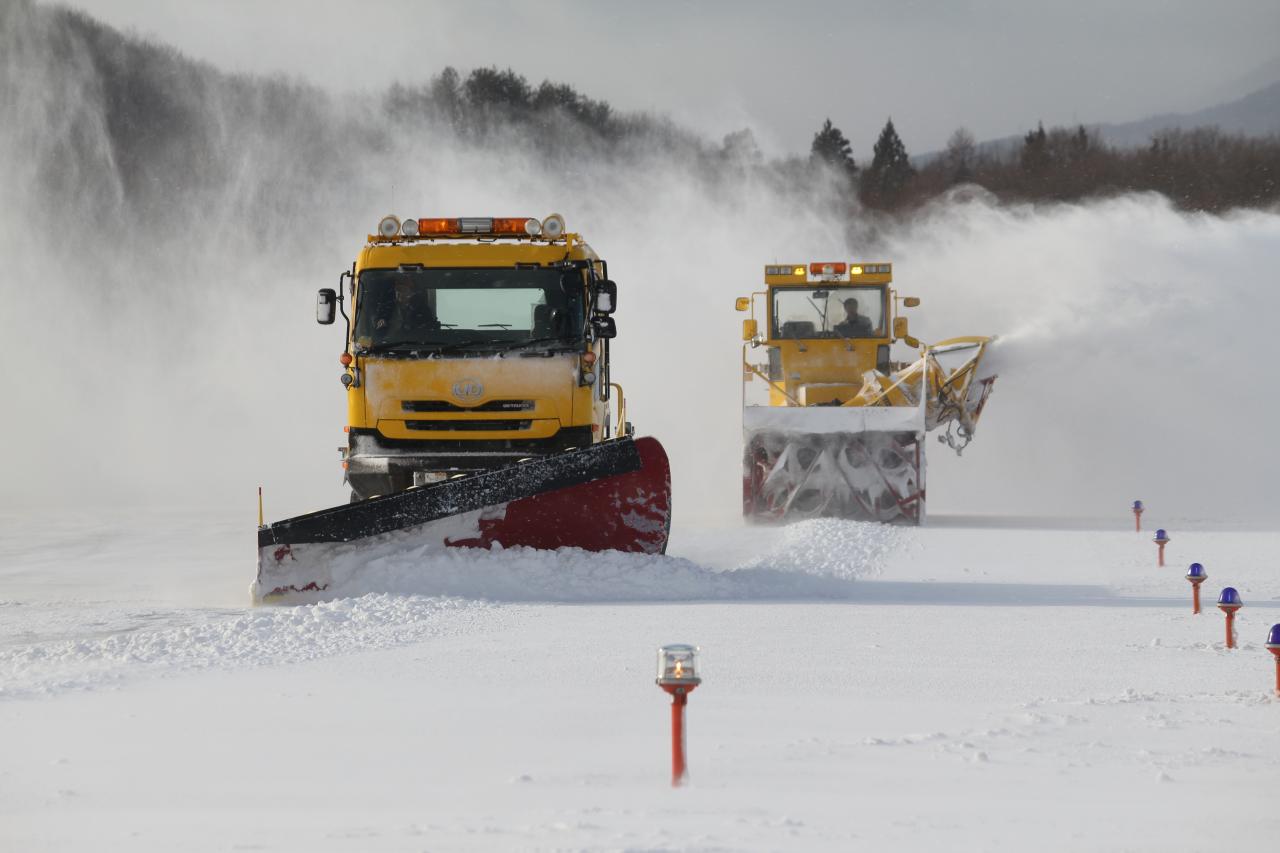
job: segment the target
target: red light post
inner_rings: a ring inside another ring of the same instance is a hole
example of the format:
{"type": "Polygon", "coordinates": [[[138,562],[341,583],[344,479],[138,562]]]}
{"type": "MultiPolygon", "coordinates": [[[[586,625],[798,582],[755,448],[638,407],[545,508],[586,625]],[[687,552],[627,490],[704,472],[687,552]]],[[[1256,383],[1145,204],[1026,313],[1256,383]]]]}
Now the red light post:
{"type": "Polygon", "coordinates": [[[1236,589],[1232,587],[1227,587],[1222,590],[1218,602],[1218,606],[1226,616],[1226,646],[1229,650],[1235,648],[1234,620],[1236,612],[1242,607],[1243,603],[1236,589]]]}
{"type": "Polygon", "coordinates": [[[1164,529],[1157,529],[1155,536],[1153,540],[1158,546],[1158,567],[1165,567],[1164,556],[1164,550],[1167,543],[1171,540],[1164,529]]]}
{"type": "Polygon", "coordinates": [[[680,787],[687,779],[687,769],[685,753],[685,710],[689,693],[701,683],[697,658],[699,649],[693,645],[676,644],[661,647],[658,651],[658,671],[656,682],[663,690],[672,696],[671,714],[672,732],[672,787],[680,787]]]}
{"type": "Polygon", "coordinates": [[[1140,500],[1136,500],[1133,502],[1132,509],[1135,520],[1135,532],[1141,532],[1141,516],[1144,510],[1143,502],[1140,500]]]}
{"type": "Polygon", "coordinates": [[[1201,614],[1200,595],[1200,585],[1209,577],[1200,563],[1192,563],[1185,577],[1192,584],[1193,590],[1193,614],[1201,614]]]}
{"type": "Polygon", "coordinates": [[[1280,695],[1280,624],[1275,624],[1270,629],[1266,646],[1269,651],[1273,654],[1276,662],[1276,689],[1277,695],[1280,695]]]}

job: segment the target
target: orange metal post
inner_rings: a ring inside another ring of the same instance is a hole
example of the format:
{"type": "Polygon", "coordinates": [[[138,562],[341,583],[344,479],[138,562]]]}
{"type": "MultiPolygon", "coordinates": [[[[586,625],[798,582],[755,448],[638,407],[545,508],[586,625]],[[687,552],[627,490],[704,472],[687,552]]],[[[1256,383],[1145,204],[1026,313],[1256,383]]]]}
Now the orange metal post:
{"type": "Polygon", "coordinates": [[[1135,532],[1141,532],[1141,517],[1143,510],[1141,509],[1134,509],[1133,512],[1135,520],[1135,532]]]}
{"type": "Polygon", "coordinates": [[[687,693],[672,693],[672,787],[679,787],[687,778],[684,725],[685,709],[687,702],[687,693]]]}
{"type": "Polygon", "coordinates": [[[1193,614],[1201,614],[1200,595],[1200,589],[1199,584],[1193,584],[1193,614]]]}
{"type": "Polygon", "coordinates": [[[1158,543],[1158,567],[1165,567],[1164,555],[1165,543],[1161,542],[1162,543],[1158,543]]]}
{"type": "Polygon", "coordinates": [[[1235,611],[1230,610],[1226,612],[1226,647],[1229,649],[1235,649],[1234,634],[1234,624],[1235,611]]]}
{"type": "Polygon", "coordinates": [[[1276,663],[1276,693],[1280,697],[1280,624],[1275,624],[1270,629],[1267,640],[1266,647],[1274,656],[1276,663]]]}

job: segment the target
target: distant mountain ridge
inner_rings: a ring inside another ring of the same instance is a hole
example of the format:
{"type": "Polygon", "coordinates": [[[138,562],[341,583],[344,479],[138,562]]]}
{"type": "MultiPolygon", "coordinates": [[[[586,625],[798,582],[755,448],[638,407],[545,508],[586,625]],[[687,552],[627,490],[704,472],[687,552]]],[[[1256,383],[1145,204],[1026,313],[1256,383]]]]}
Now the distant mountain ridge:
{"type": "Polygon", "coordinates": [[[1162,114],[1132,122],[1094,125],[1102,139],[1109,144],[1119,147],[1134,147],[1149,144],[1152,136],[1164,130],[1216,126],[1225,133],[1249,136],[1267,136],[1280,133],[1280,79],[1271,84],[1232,101],[1189,113],[1162,114]]]}
{"type": "MultiPolygon", "coordinates": [[[[1129,122],[1113,123],[1079,123],[1096,134],[1105,143],[1117,148],[1137,148],[1149,146],[1154,135],[1167,130],[1186,130],[1214,125],[1225,133],[1253,137],[1280,136],[1280,79],[1240,98],[1188,113],[1165,113],[1129,122]]],[[[1023,144],[1023,133],[979,141],[975,147],[983,155],[1006,156],[1023,144]]],[[[943,154],[940,149],[911,156],[912,162],[919,166],[928,164],[943,154]]],[[[1035,129],[1033,125],[1028,125],[1027,132],[1035,129]]]]}

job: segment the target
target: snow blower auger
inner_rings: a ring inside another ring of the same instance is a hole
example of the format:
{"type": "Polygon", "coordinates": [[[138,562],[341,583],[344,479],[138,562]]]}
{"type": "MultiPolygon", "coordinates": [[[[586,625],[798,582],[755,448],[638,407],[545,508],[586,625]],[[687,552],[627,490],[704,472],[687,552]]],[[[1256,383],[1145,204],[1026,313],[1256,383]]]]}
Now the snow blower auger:
{"type": "Polygon", "coordinates": [[[312,599],[359,575],[375,556],[434,547],[574,547],[595,551],[664,552],[670,527],[670,470],[664,450],[654,438],[634,438],[621,387],[610,380],[610,342],[616,335],[617,285],[608,278],[607,264],[576,234],[566,233],[563,218],[555,214],[543,220],[528,218],[383,219],[351,269],[341,275],[337,288],[320,290],[316,320],[331,325],[340,311],[348,326],[340,376],[348,401],[347,446],[339,449],[352,503],[265,525],[259,529],[259,571],[252,591],[257,601],[303,596],[312,599]]]}
{"type": "Polygon", "coordinates": [[[960,453],[972,438],[996,377],[983,358],[994,337],[963,337],[925,346],[908,334],[906,317],[898,316],[898,306],[916,307],[919,299],[900,296],[888,286],[892,279],[891,265],[841,262],[766,266],[766,290],[737,300],[737,310],[753,312],[743,327],[744,516],[753,521],[784,521],[812,517],[834,517],[916,525],[925,522],[925,433],[945,426],[939,439],[960,453]],[[891,345],[900,340],[921,352],[908,362],[891,361],[891,345]],[[765,296],[765,327],[762,333],[754,312],[754,296],[765,296]],[[748,351],[765,347],[767,362],[758,365],[748,362],[748,351]],[[748,386],[756,378],[763,380],[763,392],[748,386]]]}

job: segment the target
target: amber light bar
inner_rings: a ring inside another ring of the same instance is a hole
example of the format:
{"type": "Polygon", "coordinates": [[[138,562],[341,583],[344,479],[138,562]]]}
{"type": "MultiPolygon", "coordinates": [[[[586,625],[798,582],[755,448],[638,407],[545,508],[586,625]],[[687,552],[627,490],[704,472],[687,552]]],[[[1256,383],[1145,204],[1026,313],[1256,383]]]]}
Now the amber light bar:
{"type": "Polygon", "coordinates": [[[421,218],[417,220],[419,235],[438,234],[463,234],[536,236],[541,230],[541,223],[536,219],[528,217],[507,217],[503,218],[472,217],[468,218],[421,218]]]}

